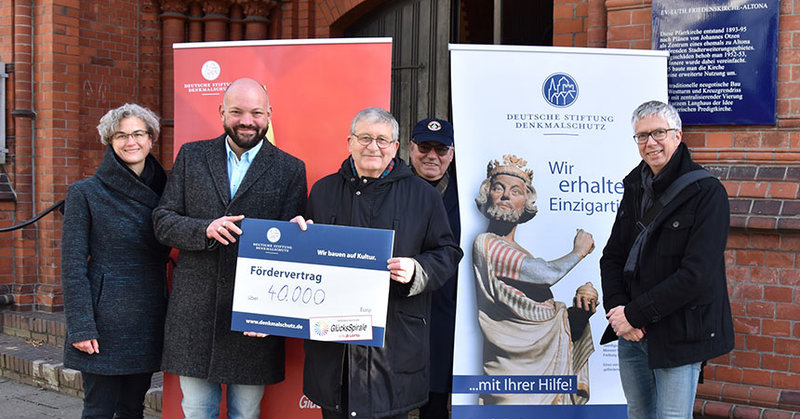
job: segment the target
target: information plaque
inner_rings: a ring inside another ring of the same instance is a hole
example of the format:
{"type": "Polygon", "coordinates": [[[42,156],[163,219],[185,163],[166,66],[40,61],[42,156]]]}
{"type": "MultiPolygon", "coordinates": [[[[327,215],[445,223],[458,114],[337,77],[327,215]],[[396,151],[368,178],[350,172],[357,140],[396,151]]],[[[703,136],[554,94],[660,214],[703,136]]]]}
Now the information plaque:
{"type": "Polygon", "coordinates": [[[779,0],[652,0],[652,49],[669,50],[668,71],[668,87],[669,101],[679,112],[685,125],[774,125],[776,121],[778,34],[779,0]]]}

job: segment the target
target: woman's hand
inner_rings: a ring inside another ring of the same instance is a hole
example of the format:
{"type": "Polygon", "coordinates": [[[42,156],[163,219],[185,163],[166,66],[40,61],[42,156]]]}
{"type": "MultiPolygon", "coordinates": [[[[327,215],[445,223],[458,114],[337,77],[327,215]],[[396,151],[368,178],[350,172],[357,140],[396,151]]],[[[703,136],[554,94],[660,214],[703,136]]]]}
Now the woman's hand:
{"type": "Polygon", "coordinates": [[[97,339],[89,339],[91,340],[86,340],[72,343],[72,346],[81,351],[90,354],[99,353],[99,347],[97,339]]]}

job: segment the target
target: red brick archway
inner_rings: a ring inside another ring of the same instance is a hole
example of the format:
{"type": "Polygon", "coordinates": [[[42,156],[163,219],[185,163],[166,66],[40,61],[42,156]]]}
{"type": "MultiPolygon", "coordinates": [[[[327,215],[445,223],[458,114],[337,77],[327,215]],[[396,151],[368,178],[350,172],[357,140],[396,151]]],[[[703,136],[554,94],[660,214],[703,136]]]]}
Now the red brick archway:
{"type": "Polygon", "coordinates": [[[375,8],[390,0],[331,0],[315,2],[316,6],[316,37],[322,38],[333,37],[340,37],[348,26],[375,8]]]}

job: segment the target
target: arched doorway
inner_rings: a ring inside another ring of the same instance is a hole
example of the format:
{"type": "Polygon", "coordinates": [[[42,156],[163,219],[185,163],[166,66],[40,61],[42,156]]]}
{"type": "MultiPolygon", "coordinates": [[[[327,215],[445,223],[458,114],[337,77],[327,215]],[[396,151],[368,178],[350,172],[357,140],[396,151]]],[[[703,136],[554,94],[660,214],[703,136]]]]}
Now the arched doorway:
{"type": "Polygon", "coordinates": [[[401,130],[401,154],[405,157],[407,150],[408,134],[416,121],[431,116],[449,119],[449,59],[447,44],[452,41],[451,34],[451,0],[402,0],[387,2],[364,16],[344,30],[344,35],[348,37],[383,36],[393,38],[391,105],[391,111],[398,120],[401,130]]]}
{"type": "Polygon", "coordinates": [[[383,2],[340,31],[346,37],[389,37],[393,38],[391,111],[398,120],[401,130],[401,156],[407,157],[408,134],[416,121],[431,116],[450,119],[450,84],[448,43],[467,43],[533,45],[552,45],[553,19],[553,3],[525,0],[398,0],[383,2]]]}

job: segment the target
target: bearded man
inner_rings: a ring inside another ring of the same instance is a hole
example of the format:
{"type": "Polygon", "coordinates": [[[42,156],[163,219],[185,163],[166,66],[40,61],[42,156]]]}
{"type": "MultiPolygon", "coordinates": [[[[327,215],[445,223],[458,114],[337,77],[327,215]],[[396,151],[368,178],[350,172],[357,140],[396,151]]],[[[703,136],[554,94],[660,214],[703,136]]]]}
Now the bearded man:
{"type": "Polygon", "coordinates": [[[478,320],[484,338],[483,353],[484,373],[488,375],[526,375],[530,376],[577,375],[578,392],[571,394],[560,393],[484,394],[480,396],[482,404],[585,404],[589,399],[588,358],[594,350],[588,320],[596,309],[598,293],[589,282],[578,288],[573,307],[567,308],[563,302],[555,301],[550,288],[559,281],[575,266],[595,248],[592,235],[579,228],[573,242],[573,250],[560,258],[550,261],[535,257],[515,241],[517,226],[532,219],[536,213],[536,192],[532,184],[533,171],[526,168],[527,162],[513,155],[505,155],[501,165],[495,160],[490,162],[487,168],[487,178],[482,182],[479,195],[475,201],[481,213],[489,219],[488,231],[477,236],[473,246],[473,264],[476,277],[478,320]]]}
{"type": "Polygon", "coordinates": [[[227,384],[227,405],[229,417],[258,419],[265,384],[273,384],[284,379],[284,338],[274,336],[262,338],[230,331],[233,287],[238,249],[237,238],[242,232],[237,225],[245,216],[253,218],[287,220],[305,208],[307,193],[305,167],[302,161],[280,150],[265,139],[272,111],[266,89],[254,79],[245,78],[234,81],[226,90],[219,111],[225,133],[215,139],[187,143],[180,150],[160,203],[153,213],[156,238],[163,244],[181,250],[173,277],[173,286],[167,313],[162,370],[180,376],[180,385],[183,395],[182,405],[184,416],[194,418],[218,418],[222,383],[227,384]]]}

